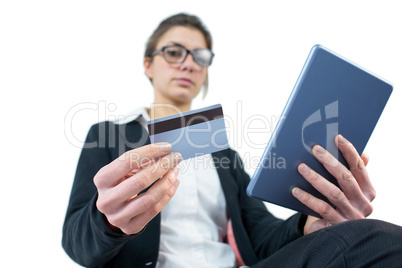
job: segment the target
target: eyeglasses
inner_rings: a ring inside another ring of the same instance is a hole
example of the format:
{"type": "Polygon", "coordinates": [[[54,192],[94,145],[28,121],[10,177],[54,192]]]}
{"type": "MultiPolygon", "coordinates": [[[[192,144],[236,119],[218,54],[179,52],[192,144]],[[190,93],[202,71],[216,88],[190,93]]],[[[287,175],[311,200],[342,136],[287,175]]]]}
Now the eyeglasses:
{"type": "Polygon", "coordinates": [[[207,67],[211,65],[214,55],[211,50],[207,49],[199,49],[189,50],[184,47],[180,45],[168,45],[170,46],[165,46],[153,52],[151,55],[153,57],[161,51],[165,60],[170,63],[183,63],[187,57],[189,53],[192,55],[193,59],[199,66],[203,67],[207,67]]]}

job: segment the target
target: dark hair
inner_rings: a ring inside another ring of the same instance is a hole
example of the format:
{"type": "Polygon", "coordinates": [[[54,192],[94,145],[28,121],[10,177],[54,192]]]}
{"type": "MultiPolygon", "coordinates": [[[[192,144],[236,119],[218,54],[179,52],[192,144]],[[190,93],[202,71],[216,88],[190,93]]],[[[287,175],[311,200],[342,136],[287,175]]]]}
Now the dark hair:
{"type": "MultiPolygon", "coordinates": [[[[156,46],[160,38],[171,28],[175,26],[183,26],[195,29],[200,31],[203,35],[205,39],[208,49],[212,50],[212,37],[208,29],[204,25],[200,19],[196,16],[183,13],[180,13],[169,17],[162,21],[149,38],[147,42],[144,57],[148,57],[152,60],[152,53],[156,50],[156,46]]],[[[208,90],[208,73],[203,85],[204,87],[204,98],[208,90]]]]}

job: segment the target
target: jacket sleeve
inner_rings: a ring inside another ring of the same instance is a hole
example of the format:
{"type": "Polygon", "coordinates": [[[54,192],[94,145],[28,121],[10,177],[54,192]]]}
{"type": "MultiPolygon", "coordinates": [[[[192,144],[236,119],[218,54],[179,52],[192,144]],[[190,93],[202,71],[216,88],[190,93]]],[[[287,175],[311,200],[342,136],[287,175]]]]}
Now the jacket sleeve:
{"type": "Polygon", "coordinates": [[[305,215],[298,213],[285,220],[274,217],[267,209],[263,202],[254,198],[249,197],[246,193],[246,189],[250,180],[249,175],[245,172],[242,160],[236,152],[233,151],[234,166],[232,170],[239,186],[239,195],[242,219],[255,253],[260,260],[268,257],[290,242],[302,236],[302,232],[306,217],[305,215]]]}
{"type": "Polygon", "coordinates": [[[108,139],[107,130],[110,123],[101,123],[91,127],[80,156],[65,218],[63,229],[62,245],[67,254],[75,261],[80,264],[89,267],[95,267],[102,266],[109,260],[115,256],[128,240],[134,237],[115,233],[108,228],[101,213],[96,209],[97,191],[93,179],[100,168],[111,162],[111,156],[107,146],[108,139]]]}

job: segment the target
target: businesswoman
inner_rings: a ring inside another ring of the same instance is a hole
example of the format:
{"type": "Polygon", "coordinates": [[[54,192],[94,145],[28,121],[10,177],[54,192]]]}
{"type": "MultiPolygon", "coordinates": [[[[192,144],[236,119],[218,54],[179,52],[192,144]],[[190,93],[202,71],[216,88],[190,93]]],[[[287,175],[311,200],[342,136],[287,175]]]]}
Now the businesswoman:
{"type": "Polygon", "coordinates": [[[234,252],[227,242],[227,226],[230,219],[241,257],[245,264],[254,267],[266,267],[270,265],[292,266],[301,265],[320,267],[391,265],[401,256],[401,229],[385,222],[364,219],[372,212],[371,202],[376,194],[366,171],[367,157],[358,155],[354,147],[342,136],[336,137],[336,143],[350,165],[350,169],[346,168],[321,147],[315,146],[313,150],[315,156],[339,182],[340,189],[302,163],[298,168],[303,177],[335,204],[335,209],[298,188],[292,190],[296,198],[321,215],[320,219],[298,213],[286,220],[277,219],[267,211],[263,203],[246,195],[249,177],[242,168],[241,160],[235,151],[229,149],[210,155],[202,156],[202,160],[214,165],[196,165],[194,158],[181,162],[181,154],[170,151],[172,145],[165,143],[149,144],[149,136],[145,126],[145,121],[190,110],[192,101],[203,89],[205,93],[208,88],[208,68],[213,62],[212,41],[210,33],[197,17],[185,14],[178,14],[163,20],[148,40],[144,58],[145,73],[152,84],[154,92],[154,104],[148,108],[141,108],[120,122],[101,122],[91,127],[79,160],[63,229],[63,246],[68,255],[79,264],[90,267],[233,267],[237,266],[234,252]]]}

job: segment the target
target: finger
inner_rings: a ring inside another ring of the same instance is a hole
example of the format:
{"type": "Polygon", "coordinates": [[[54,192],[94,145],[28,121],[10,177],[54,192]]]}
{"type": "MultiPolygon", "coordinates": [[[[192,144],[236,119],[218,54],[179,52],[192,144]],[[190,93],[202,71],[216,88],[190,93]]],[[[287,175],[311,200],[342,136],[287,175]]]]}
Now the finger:
{"type": "Polygon", "coordinates": [[[361,158],[353,145],[341,135],[337,135],[335,141],[339,149],[342,153],[349,166],[350,170],[360,187],[363,193],[368,200],[371,201],[375,198],[375,190],[369,178],[365,165],[364,160],[361,158]]]}
{"type": "MultiPolygon", "coordinates": [[[[122,230],[124,232],[128,234],[132,234],[137,233],[143,229],[145,225],[157,215],[162,210],[175,194],[180,183],[180,179],[179,181],[178,177],[175,181],[167,191],[163,191],[162,198],[156,203],[151,207],[146,210],[141,210],[144,212],[135,215],[132,211],[136,209],[134,206],[129,207],[126,213],[130,213],[131,216],[129,221],[125,225],[122,230]]],[[[178,170],[178,166],[173,171],[168,173],[173,173],[177,178],[178,170]]],[[[154,188],[154,185],[150,190],[154,188]]],[[[139,213],[136,210],[135,213],[139,213]]],[[[161,179],[158,183],[162,181],[161,179]]],[[[133,203],[135,202],[130,202],[133,203]]]]}
{"type": "Polygon", "coordinates": [[[140,167],[148,162],[153,160],[166,154],[171,150],[171,145],[168,143],[155,143],[157,144],[152,144],[128,151],[118,158],[109,164],[103,167],[96,175],[94,179],[94,183],[98,188],[107,187],[111,187],[116,185],[131,171],[136,168],[140,167]]]}
{"type": "Polygon", "coordinates": [[[357,215],[355,210],[350,202],[343,192],[335,185],[310,168],[305,164],[300,164],[298,167],[300,174],[318,191],[323,195],[328,198],[331,203],[334,204],[341,213],[348,218],[353,218],[357,215]]]}
{"type": "Polygon", "coordinates": [[[306,235],[310,233],[312,233],[325,228],[331,226],[331,225],[328,221],[324,219],[320,219],[315,222],[314,223],[308,231],[307,229],[304,233],[304,235],[306,235]]]}
{"type": "Polygon", "coordinates": [[[127,200],[121,204],[116,206],[114,210],[109,212],[107,216],[109,221],[112,225],[117,226],[120,228],[124,227],[132,218],[143,213],[156,205],[171,188],[178,185],[178,180],[177,176],[178,172],[171,170],[146,192],[138,196],[136,196],[127,200]]]}
{"type": "Polygon", "coordinates": [[[304,235],[306,235],[322,229],[328,227],[332,225],[327,221],[324,219],[320,219],[310,215],[307,218],[304,228],[304,235]]]}
{"type": "Polygon", "coordinates": [[[154,163],[151,164],[129,178],[123,181],[115,187],[114,191],[115,191],[114,195],[116,198],[113,202],[121,203],[130,198],[131,198],[147,188],[153,183],[164,175],[170,170],[179,164],[181,160],[181,153],[171,153],[171,154],[164,156],[154,163]]]}
{"type": "Polygon", "coordinates": [[[177,188],[179,181],[177,174],[178,174],[178,167],[175,167],[174,170],[170,171],[166,174],[158,181],[146,192],[134,198],[133,202],[129,202],[127,209],[134,211],[140,214],[150,209],[160,202],[163,197],[167,194],[172,187],[177,188]]]}
{"type": "Polygon", "coordinates": [[[363,161],[365,166],[367,166],[369,161],[369,156],[367,154],[363,153],[361,156],[361,158],[363,161]]]}
{"type": "Polygon", "coordinates": [[[137,173],[142,169],[146,167],[155,162],[156,162],[154,158],[153,160],[152,160],[148,162],[147,162],[141,166],[132,170],[128,173],[125,175],[125,179],[126,179],[132,176],[137,173]]]}
{"type": "Polygon", "coordinates": [[[292,195],[302,203],[320,215],[331,224],[334,224],[345,221],[336,211],[334,208],[327,203],[315,197],[301,189],[297,187],[296,187],[292,189],[292,195]]]}
{"type": "Polygon", "coordinates": [[[359,204],[362,199],[366,199],[364,195],[357,182],[350,171],[344,166],[332,155],[322,147],[318,145],[313,147],[313,154],[321,164],[322,163],[329,173],[335,177],[340,187],[345,194],[347,198],[351,200],[355,204],[359,204]]]}

